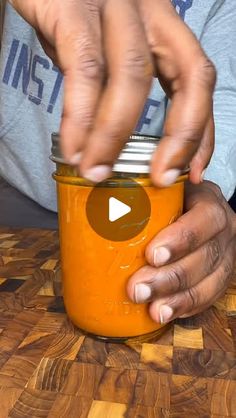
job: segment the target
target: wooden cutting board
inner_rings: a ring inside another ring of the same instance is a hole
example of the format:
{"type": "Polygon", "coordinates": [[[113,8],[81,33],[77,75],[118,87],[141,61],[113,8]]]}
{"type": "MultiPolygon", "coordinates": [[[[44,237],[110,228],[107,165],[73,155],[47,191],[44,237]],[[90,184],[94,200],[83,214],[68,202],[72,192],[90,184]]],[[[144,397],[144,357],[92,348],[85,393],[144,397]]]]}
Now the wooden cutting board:
{"type": "Polygon", "coordinates": [[[208,418],[236,417],[236,280],[232,282],[226,296],[214,307],[202,314],[189,319],[175,321],[169,330],[158,340],[127,345],[107,344],[86,337],[72,326],[66,315],[61,296],[55,296],[54,291],[59,289],[59,252],[57,232],[42,230],[14,230],[0,228],[0,418],[122,418],[153,418],[166,417],[189,418],[193,417],[208,418]]]}

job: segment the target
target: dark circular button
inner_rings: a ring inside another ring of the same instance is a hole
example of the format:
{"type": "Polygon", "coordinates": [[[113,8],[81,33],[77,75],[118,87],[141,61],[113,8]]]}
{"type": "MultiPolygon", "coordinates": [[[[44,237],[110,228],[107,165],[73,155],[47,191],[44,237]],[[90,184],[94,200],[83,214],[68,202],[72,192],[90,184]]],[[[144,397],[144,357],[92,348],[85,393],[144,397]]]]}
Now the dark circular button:
{"type": "Polygon", "coordinates": [[[93,188],[88,197],[86,207],[87,217],[90,224],[94,231],[102,237],[108,240],[115,241],[124,241],[132,239],[140,233],[145,227],[149,221],[151,212],[151,207],[149,199],[145,189],[132,179],[123,179],[119,182],[110,180],[100,183],[93,188]]]}

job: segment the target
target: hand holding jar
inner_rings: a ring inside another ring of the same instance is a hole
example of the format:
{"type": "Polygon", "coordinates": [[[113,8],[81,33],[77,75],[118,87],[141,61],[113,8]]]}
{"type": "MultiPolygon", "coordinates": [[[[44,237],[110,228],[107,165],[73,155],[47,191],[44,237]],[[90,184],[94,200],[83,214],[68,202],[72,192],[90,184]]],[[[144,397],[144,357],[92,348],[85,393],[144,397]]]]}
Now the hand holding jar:
{"type": "Polygon", "coordinates": [[[128,293],[131,299],[138,303],[151,302],[149,311],[152,319],[159,323],[165,324],[178,317],[187,317],[203,311],[213,304],[217,299],[224,295],[234,271],[236,255],[236,215],[223,196],[218,186],[205,180],[201,185],[186,184],[185,197],[185,207],[186,213],[173,224],[161,231],[149,244],[146,249],[146,259],[149,264],[137,271],[130,280],[128,287],[128,293]]]}
{"type": "Polygon", "coordinates": [[[171,101],[171,105],[165,123],[162,141],[153,159],[151,173],[154,184],[161,186],[172,184],[187,165],[191,167],[190,180],[196,184],[200,181],[203,170],[209,161],[213,147],[212,97],[215,81],[215,71],[192,32],[181,20],[169,0],[128,0],[124,1],[110,0],[72,0],[68,1],[54,0],[47,2],[43,0],[10,0],[11,4],[36,30],[42,45],[47,53],[60,68],[64,75],[64,108],[61,126],[61,142],[64,156],[67,161],[76,165],[80,159],[80,175],[98,183],[111,175],[111,167],[127,139],[134,129],[141,113],[149,92],[153,76],[157,76],[171,101]]]}

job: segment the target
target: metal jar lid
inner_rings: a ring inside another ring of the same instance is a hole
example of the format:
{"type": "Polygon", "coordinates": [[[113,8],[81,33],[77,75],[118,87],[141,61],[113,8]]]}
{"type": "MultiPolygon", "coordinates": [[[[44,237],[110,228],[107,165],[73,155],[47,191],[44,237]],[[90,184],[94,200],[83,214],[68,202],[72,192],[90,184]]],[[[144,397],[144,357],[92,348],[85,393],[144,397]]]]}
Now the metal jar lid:
{"type": "MultiPolygon", "coordinates": [[[[136,134],[130,136],[129,141],[125,145],[123,149],[115,163],[113,167],[113,172],[122,173],[135,173],[146,174],[150,172],[150,163],[152,155],[156,148],[160,139],[161,138],[155,137],[147,136],[136,134]]],[[[53,133],[52,136],[51,160],[55,162],[61,163],[65,163],[60,150],[60,137],[58,133],[53,133]]]]}
{"type": "MultiPolygon", "coordinates": [[[[113,172],[122,173],[129,173],[146,174],[150,173],[150,163],[154,152],[161,138],[151,136],[136,134],[132,134],[129,138],[118,158],[114,164],[113,168],[113,172]]],[[[60,149],[60,140],[59,134],[53,132],[52,137],[52,150],[51,160],[58,163],[65,163],[62,156],[60,149]]],[[[185,173],[188,170],[184,170],[185,173]]]]}
{"type": "Polygon", "coordinates": [[[113,167],[113,171],[119,173],[133,173],[146,174],[150,172],[150,164],[152,156],[161,138],[139,135],[131,135],[128,142],[125,145],[123,149],[115,163],[113,167]]]}

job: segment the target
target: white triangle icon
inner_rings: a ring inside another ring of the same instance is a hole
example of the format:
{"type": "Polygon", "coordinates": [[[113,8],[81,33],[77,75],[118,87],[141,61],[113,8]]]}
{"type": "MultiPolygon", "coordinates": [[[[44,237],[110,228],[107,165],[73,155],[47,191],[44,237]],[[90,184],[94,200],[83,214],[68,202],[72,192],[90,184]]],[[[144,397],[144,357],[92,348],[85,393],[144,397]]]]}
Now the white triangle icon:
{"type": "Polygon", "coordinates": [[[119,219],[127,214],[131,212],[131,207],[125,204],[119,200],[113,197],[109,198],[109,221],[112,222],[113,222],[119,219]]]}

